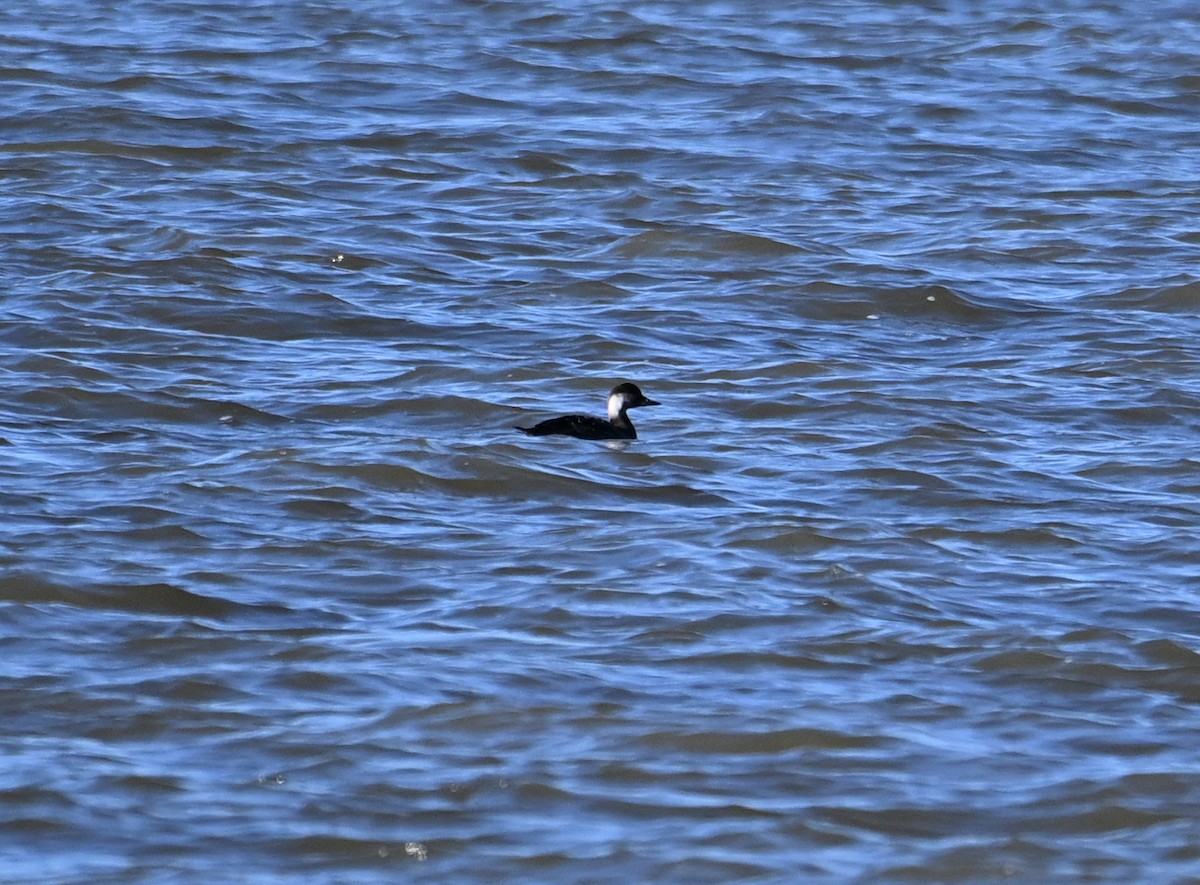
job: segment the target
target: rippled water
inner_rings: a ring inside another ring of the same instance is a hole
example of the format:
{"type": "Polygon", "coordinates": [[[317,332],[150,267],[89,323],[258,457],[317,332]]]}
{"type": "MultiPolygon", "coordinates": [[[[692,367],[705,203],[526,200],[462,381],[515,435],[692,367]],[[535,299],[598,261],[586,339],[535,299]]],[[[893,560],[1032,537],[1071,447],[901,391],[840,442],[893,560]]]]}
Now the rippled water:
{"type": "Polygon", "coordinates": [[[597,3],[65,2],[0,10],[4,281],[0,471],[0,857],[7,882],[1195,882],[1200,874],[1200,506],[1200,273],[1200,13],[1192,3],[812,3],[597,3]],[[663,406],[634,413],[641,439],[628,445],[520,436],[510,426],[564,412],[602,412],[607,389],[632,379],[663,406]]]}

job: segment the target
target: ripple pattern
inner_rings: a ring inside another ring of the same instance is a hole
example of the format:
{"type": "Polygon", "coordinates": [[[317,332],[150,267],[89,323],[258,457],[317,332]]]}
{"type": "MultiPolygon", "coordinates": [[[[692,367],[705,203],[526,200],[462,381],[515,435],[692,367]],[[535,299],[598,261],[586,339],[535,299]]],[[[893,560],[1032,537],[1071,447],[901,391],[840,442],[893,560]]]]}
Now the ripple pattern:
{"type": "Polygon", "coordinates": [[[1193,882],[1200,863],[1195,735],[1200,723],[1200,472],[1198,14],[1191,3],[960,3],[519,3],[512,0],[84,3],[0,9],[4,294],[0,309],[0,750],[0,852],[8,879],[49,883],[276,882],[1193,882]],[[641,416],[634,444],[524,438],[509,428],[530,417],[601,409],[606,389],[632,379],[664,405],[641,416]]]}

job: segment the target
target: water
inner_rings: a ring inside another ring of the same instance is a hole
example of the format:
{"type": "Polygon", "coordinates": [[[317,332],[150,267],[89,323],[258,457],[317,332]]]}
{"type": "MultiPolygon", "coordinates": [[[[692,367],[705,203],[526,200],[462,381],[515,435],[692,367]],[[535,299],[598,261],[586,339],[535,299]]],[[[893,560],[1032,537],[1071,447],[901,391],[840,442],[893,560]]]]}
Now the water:
{"type": "Polygon", "coordinates": [[[0,14],[4,99],[0,594],[0,867],[7,882],[1164,882],[1200,882],[1200,690],[1198,249],[1200,245],[1200,17],[1191,4],[922,3],[704,4],[277,2],[9,4],[0,14]],[[634,413],[641,439],[626,445],[522,437],[510,425],[571,411],[603,412],[606,389],[627,378],[664,405],[634,413]]]}

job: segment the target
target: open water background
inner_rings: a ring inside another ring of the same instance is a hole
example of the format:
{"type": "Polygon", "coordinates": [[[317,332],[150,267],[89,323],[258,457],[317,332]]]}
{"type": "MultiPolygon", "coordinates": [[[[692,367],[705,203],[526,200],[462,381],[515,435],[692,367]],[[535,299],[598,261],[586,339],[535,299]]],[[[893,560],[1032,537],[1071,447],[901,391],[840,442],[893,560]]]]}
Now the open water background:
{"type": "Polygon", "coordinates": [[[0,759],[0,880],[37,883],[750,882],[1200,882],[1200,10],[1192,2],[666,2],[61,0],[0,8],[0,759]],[[606,390],[631,379],[664,405],[634,413],[642,438],[629,446],[520,436],[510,425],[568,411],[602,412],[606,390]]]}

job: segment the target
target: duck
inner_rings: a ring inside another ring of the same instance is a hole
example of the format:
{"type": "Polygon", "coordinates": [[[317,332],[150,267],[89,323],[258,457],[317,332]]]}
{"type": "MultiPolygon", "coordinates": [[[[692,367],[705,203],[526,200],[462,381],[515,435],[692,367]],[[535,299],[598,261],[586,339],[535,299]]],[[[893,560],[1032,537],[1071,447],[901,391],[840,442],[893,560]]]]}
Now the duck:
{"type": "Polygon", "coordinates": [[[517,425],[513,428],[531,436],[563,435],[588,440],[628,440],[637,439],[637,432],[627,413],[630,408],[661,405],[661,403],[647,398],[636,384],[623,382],[612,388],[607,399],[608,420],[587,415],[571,414],[552,418],[528,427],[517,425]]]}

